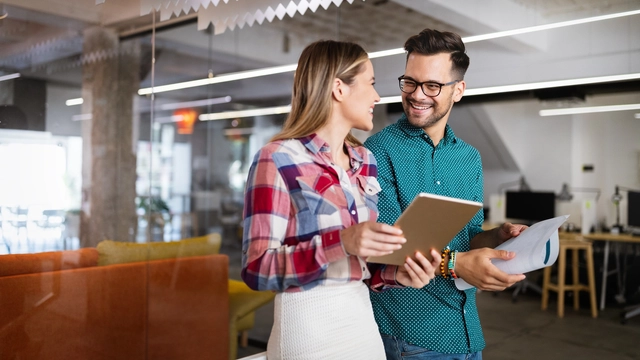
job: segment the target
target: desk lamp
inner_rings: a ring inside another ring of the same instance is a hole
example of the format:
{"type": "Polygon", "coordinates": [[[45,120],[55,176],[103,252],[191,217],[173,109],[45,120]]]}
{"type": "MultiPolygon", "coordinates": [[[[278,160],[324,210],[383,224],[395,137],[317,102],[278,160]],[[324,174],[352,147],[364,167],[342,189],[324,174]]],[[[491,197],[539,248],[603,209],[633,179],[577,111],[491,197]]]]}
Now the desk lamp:
{"type": "Polygon", "coordinates": [[[635,192],[640,190],[636,190],[631,188],[624,187],[617,185],[615,187],[615,192],[611,199],[616,208],[616,224],[613,225],[612,228],[617,228],[620,232],[622,231],[624,226],[620,223],[620,203],[623,199],[623,197],[620,193],[620,191],[631,191],[635,192]]]}
{"type": "MultiPolygon", "coordinates": [[[[597,218],[595,207],[591,204],[591,200],[583,200],[581,211],[582,222],[581,226],[583,234],[588,234],[591,230],[592,227],[596,226],[597,218]]],[[[595,202],[599,199],[600,193],[600,189],[594,188],[579,188],[569,187],[568,183],[563,183],[560,193],[555,196],[558,201],[563,201],[570,202],[574,197],[573,192],[596,193],[595,202]]]]}
{"type": "Polygon", "coordinates": [[[556,199],[560,201],[571,201],[573,198],[573,193],[577,192],[588,193],[596,193],[595,201],[599,200],[600,193],[600,189],[594,188],[581,188],[569,187],[568,183],[563,183],[560,193],[556,195],[556,199]]]}
{"type": "Polygon", "coordinates": [[[498,193],[502,193],[505,189],[512,187],[514,187],[514,185],[518,185],[519,189],[518,191],[531,191],[530,187],[523,176],[521,176],[519,180],[517,180],[505,183],[499,185],[498,192],[498,193]]]}
{"type": "Polygon", "coordinates": [[[623,226],[620,223],[620,202],[621,202],[623,198],[619,191],[621,189],[620,188],[617,184],[615,187],[615,192],[611,199],[616,209],[616,223],[611,227],[619,230],[617,231],[622,231],[623,226]]]}

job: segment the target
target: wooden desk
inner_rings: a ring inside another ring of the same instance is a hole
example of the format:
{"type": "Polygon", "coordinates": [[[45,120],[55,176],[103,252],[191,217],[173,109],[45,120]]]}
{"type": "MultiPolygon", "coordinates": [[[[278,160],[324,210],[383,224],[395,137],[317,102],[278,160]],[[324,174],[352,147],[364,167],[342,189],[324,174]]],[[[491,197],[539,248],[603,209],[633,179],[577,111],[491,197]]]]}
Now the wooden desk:
{"type": "Polygon", "coordinates": [[[625,234],[597,233],[591,233],[593,234],[583,235],[584,239],[591,241],[604,241],[605,243],[604,251],[602,283],[600,302],[600,310],[605,309],[605,300],[607,281],[607,277],[617,272],[619,290],[622,294],[623,291],[622,282],[620,271],[619,259],[617,256],[616,266],[616,270],[609,270],[608,263],[610,247],[610,243],[613,242],[640,243],[640,236],[633,236],[625,234]]]}

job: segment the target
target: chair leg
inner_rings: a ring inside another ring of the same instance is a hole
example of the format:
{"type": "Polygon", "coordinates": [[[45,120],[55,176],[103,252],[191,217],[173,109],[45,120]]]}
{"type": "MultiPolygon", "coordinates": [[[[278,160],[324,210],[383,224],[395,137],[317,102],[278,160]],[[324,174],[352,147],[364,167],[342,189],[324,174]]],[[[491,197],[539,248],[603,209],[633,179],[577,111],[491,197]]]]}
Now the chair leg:
{"type": "Polygon", "coordinates": [[[246,330],[244,331],[242,331],[240,337],[240,346],[244,348],[246,348],[248,345],[248,331],[246,330]]]}
{"type": "Polygon", "coordinates": [[[564,306],[565,284],[566,262],[566,249],[561,249],[559,254],[558,273],[558,308],[557,313],[558,311],[558,317],[563,318],[564,314],[564,306]]]}
{"type": "Polygon", "coordinates": [[[573,294],[574,310],[579,310],[579,290],[577,286],[579,285],[579,269],[578,265],[579,255],[579,249],[572,249],[572,273],[574,289],[573,294]]]}
{"type": "Polygon", "coordinates": [[[550,283],[551,270],[551,266],[549,266],[543,269],[543,280],[542,297],[541,310],[546,310],[548,306],[549,294],[549,289],[548,287],[550,283]]]}
{"type": "Polygon", "coordinates": [[[591,311],[593,318],[597,318],[598,314],[596,299],[595,278],[594,271],[592,246],[590,246],[586,249],[587,257],[587,264],[588,278],[590,299],[591,311]]]}

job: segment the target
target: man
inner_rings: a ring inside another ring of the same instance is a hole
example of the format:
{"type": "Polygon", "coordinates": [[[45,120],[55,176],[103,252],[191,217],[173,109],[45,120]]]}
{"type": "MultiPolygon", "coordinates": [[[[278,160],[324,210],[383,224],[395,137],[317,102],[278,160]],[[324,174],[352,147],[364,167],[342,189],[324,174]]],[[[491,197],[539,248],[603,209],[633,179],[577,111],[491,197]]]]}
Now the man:
{"type": "MultiPolygon", "coordinates": [[[[477,150],[457,137],[447,123],[453,104],[461,99],[466,86],[464,76],[469,64],[464,45],[458,34],[426,29],[406,41],[404,49],[408,52],[404,75],[399,78],[404,114],[399,120],[368,139],[365,144],[375,155],[378,165],[378,179],[382,188],[379,198],[379,221],[393,224],[418,193],[423,192],[481,202],[483,201],[483,179],[481,159],[477,150]]],[[[476,306],[475,289],[458,291],[450,275],[456,275],[479,289],[499,291],[523,279],[524,275],[508,275],[491,264],[491,258],[511,259],[515,254],[492,249],[497,245],[520,233],[526,227],[519,225],[505,224],[491,231],[482,232],[483,214],[480,210],[458,235],[449,244],[452,253],[456,251],[454,271],[449,270],[449,254],[444,255],[442,276],[438,276],[422,289],[392,289],[379,293],[371,293],[373,308],[383,338],[387,359],[402,359],[406,356],[412,359],[480,359],[485,345],[476,306]]]]}

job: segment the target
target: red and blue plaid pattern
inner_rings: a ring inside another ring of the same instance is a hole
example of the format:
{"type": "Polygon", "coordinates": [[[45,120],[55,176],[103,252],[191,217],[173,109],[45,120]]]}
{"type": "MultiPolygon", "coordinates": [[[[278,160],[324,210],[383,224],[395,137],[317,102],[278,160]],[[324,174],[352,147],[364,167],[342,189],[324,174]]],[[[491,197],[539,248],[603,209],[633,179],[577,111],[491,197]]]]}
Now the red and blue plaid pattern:
{"type": "Polygon", "coordinates": [[[369,279],[370,286],[377,290],[386,285],[395,287],[395,267],[366,263],[365,259],[348,255],[343,248],[340,238],[340,230],[361,222],[377,219],[377,195],[380,190],[375,159],[371,153],[363,147],[347,147],[352,167],[348,172],[332,163],[328,144],[315,134],[304,138],[271,142],[262,148],[255,156],[248,176],[245,195],[242,270],[242,278],[252,289],[295,292],[312,288],[320,284],[341,283],[369,279]]]}

